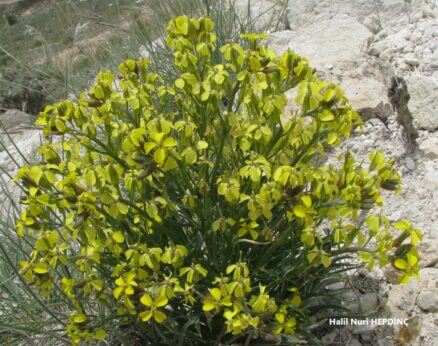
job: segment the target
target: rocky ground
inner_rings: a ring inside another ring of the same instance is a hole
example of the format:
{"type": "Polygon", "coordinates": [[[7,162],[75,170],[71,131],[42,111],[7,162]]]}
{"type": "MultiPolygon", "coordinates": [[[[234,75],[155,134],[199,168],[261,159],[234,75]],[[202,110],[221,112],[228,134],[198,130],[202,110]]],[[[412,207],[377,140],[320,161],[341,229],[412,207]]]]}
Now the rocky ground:
{"type": "MultiPolygon", "coordinates": [[[[361,271],[355,274],[357,296],[355,310],[360,311],[379,310],[380,317],[408,318],[408,326],[398,327],[360,326],[335,327],[322,339],[326,345],[438,345],[438,206],[438,0],[293,0],[284,8],[272,0],[253,0],[250,7],[254,15],[262,14],[261,21],[269,24],[271,10],[283,11],[283,22],[273,24],[268,43],[279,53],[289,49],[309,58],[324,79],[338,82],[365,121],[364,130],[356,132],[344,145],[342,149],[349,149],[359,157],[365,157],[368,151],[380,148],[389,156],[396,157],[398,166],[403,176],[404,188],[401,196],[387,195],[385,201],[387,216],[391,219],[408,218],[424,231],[424,241],[421,245],[422,262],[419,281],[413,281],[406,285],[396,285],[390,272],[374,271],[361,271]]],[[[8,149],[14,153],[12,158],[0,151],[0,179],[9,180],[8,173],[13,174],[15,168],[14,159],[20,163],[25,160],[18,154],[18,148],[28,157],[32,157],[40,141],[39,132],[27,127],[32,119],[16,111],[8,111],[0,116],[17,145],[13,146],[4,131],[0,131],[0,138],[8,143],[8,149]]],[[[246,0],[241,0],[236,3],[246,9],[246,0]]]]}
{"type": "Polygon", "coordinates": [[[379,316],[385,317],[408,318],[408,325],[403,327],[356,326],[338,327],[323,338],[324,343],[330,345],[438,345],[438,271],[437,267],[438,247],[438,109],[438,1],[412,1],[388,0],[380,1],[358,0],[289,1],[282,30],[271,33],[269,39],[271,46],[280,53],[287,49],[291,49],[309,58],[312,65],[316,67],[323,78],[339,83],[365,121],[364,131],[357,131],[344,145],[342,149],[349,149],[358,157],[365,157],[368,151],[380,148],[389,156],[395,156],[403,178],[404,188],[401,196],[385,195],[385,208],[390,219],[408,218],[424,231],[424,241],[421,245],[422,262],[419,281],[412,281],[407,285],[396,285],[389,271],[359,272],[358,277],[359,282],[373,282],[374,289],[357,290],[358,296],[356,310],[364,312],[379,308],[379,316]]]}

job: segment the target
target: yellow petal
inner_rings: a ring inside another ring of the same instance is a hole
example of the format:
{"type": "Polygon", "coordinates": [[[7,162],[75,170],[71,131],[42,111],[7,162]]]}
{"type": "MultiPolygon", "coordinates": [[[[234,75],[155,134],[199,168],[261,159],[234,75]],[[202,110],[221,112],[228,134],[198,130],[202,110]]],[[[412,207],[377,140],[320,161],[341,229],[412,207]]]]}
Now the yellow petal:
{"type": "Polygon", "coordinates": [[[156,310],[154,312],[154,318],[157,323],[161,323],[166,319],[166,315],[163,312],[156,310]]]}
{"type": "Polygon", "coordinates": [[[280,313],[276,313],[275,316],[276,320],[281,324],[283,324],[285,320],[284,314],[280,313]]]}
{"type": "Polygon", "coordinates": [[[114,233],[113,233],[112,237],[115,242],[119,243],[123,243],[124,241],[124,234],[123,236],[122,232],[118,231],[114,233]]]}
{"type": "Polygon", "coordinates": [[[210,290],[210,292],[212,296],[215,300],[220,300],[221,296],[221,292],[220,289],[216,288],[214,288],[210,290]]]}
{"type": "Polygon", "coordinates": [[[94,334],[94,339],[98,340],[102,340],[101,341],[105,339],[106,337],[106,333],[104,329],[98,329],[94,334]]]}
{"type": "Polygon", "coordinates": [[[409,265],[409,266],[413,266],[418,263],[418,258],[414,255],[408,253],[407,256],[408,261],[407,261],[409,265]]]}
{"type": "Polygon", "coordinates": [[[210,311],[214,309],[215,309],[216,305],[216,302],[208,299],[204,301],[203,307],[203,311],[210,311]]]}
{"type": "Polygon", "coordinates": [[[113,294],[116,299],[120,299],[119,298],[121,294],[124,290],[124,288],[122,287],[116,287],[118,288],[114,289],[113,294]]]}
{"type": "Polygon", "coordinates": [[[145,311],[143,312],[139,315],[143,322],[146,322],[150,320],[153,314],[152,315],[152,311],[145,311]]]}
{"type": "Polygon", "coordinates": [[[43,171],[42,171],[41,167],[37,166],[33,166],[29,171],[29,177],[38,185],[40,180],[43,175],[43,171]]]}
{"type": "Polygon", "coordinates": [[[310,196],[306,195],[305,195],[301,197],[301,199],[303,203],[306,208],[310,208],[312,205],[312,200],[310,196]]]}
{"type": "Polygon", "coordinates": [[[164,163],[166,156],[166,151],[162,148],[158,148],[154,153],[154,161],[161,165],[162,164],[164,163]]]}
{"type": "Polygon", "coordinates": [[[302,218],[306,217],[306,208],[302,205],[296,205],[293,209],[294,215],[300,218],[302,218]]]}
{"type": "Polygon", "coordinates": [[[169,300],[165,297],[164,296],[157,298],[157,299],[154,304],[157,307],[162,307],[166,305],[167,305],[168,301],[169,300]]]}
{"type": "Polygon", "coordinates": [[[153,301],[150,295],[148,294],[144,294],[141,298],[140,300],[142,304],[148,307],[151,307],[153,305],[153,301]]]}
{"type": "Polygon", "coordinates": [[[38,274],[43,274],[47,273],[48,270],[47,265],[46,263],[38,263],[34,266],[33,271],[38,274]]]}
{"type": "Polygon", "coordinates": [[[132,286],[128,286],[125,290],[125,294],[128,295],[133,295],[134,293],[134,288],[132,286]]]}
{"type": "Polygon", "coordinates": [[[402,270],[407,268],[407,262],[403,259],[399,259],[401,258],[397,259],[396,259],[394,263],[395,267],[399,269],[403,269],[402,270]]]}
{"type": "Polygon", "coordinates": [[[198,150],[202,150],[208,148],[208,143],[205,141],[201,141],[203,140],[199,141],[198,140],[197,147],[198,150]]]}
{"type": "Polygon", "coordinates": [[[330,266],[331,262],[331,258],[327,256],[323,255],[321,258],[322,263],[325,268],[328,268],[330,266]]]}
{"type": "Polygon", "coordinates": [[[72,319],[73,323],[77,323],[77,324],[85,322],[87,319],[86,315],[84,314],[78,314],[74,315],[72,319]]]}
{"type": "Polygon", "coordinates": [[[165,139],[162,144],[164,148],[165,147],[173,147],[177,146],[177,142],[171,137],[169,137],[165,139]]]}
{"type": "Polygon", "coordinates": [[[183,89],[185,85],[185,81],[181,78],[178,78],[175,82],[175,86],[180,89],[183,89]]]}

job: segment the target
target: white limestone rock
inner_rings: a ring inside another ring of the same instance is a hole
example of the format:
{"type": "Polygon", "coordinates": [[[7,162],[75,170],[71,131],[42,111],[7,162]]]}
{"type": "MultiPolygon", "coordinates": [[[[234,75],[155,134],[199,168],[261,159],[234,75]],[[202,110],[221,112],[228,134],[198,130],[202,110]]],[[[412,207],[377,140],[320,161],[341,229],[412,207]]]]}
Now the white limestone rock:
{"type": "Polygon", "coordinates": [[[408,105],[414,121],[414,125],[418,129],[423,129],[431,131],[438,129],[438,82],[431,77],[418,75],[412,75],[406,80],[410,97],[408,105]]]}
{"type": "Polygon", "coordinates": [[[417,298],[417,304],[421,309],[422,310],[426,312],[438,312],[438,288],[427,290],[425,291],[420,293],[417,298]]]}
{"type": "Polygon", "coordinates": [[[11,109],[1,113],[0,114],[0,122],[6,129],[10,129],[19,125],[28,124],[32,123],[32,122],[35,118],[35,117],[29,114],[28,114],[16,109],[11,109]]]}

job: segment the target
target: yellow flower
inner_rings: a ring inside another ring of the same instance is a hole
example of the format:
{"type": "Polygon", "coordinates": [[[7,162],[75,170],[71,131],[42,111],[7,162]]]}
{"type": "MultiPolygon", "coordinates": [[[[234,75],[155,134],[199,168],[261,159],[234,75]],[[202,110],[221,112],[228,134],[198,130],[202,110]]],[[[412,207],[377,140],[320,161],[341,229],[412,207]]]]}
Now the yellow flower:
{"type": "Polygon", "coordinates": [[[227,296],[223,297],[222,296],[221,290],[217,288],[212,288],[214,289],[210,289],[210,294],[204,301],[203,305],[203,309],[204,311],[219,310],[223,306],[231,306],[232,304],[231,300],[231,296],[227,296]]]}
{"type": "Polygon", "coordinates": [[[140,313],[139,316],[143,322],[147,322],[153,317],[157,323],[161,323],[165,320],[167,316],[162,312],[158,308],[166,306],[168,303],[168,299],[164,296],[159,296],[154,300],[149,294],[145,294],[141,297],[140,301],[142,304],[149,308],[149,309],[140,313]]]}

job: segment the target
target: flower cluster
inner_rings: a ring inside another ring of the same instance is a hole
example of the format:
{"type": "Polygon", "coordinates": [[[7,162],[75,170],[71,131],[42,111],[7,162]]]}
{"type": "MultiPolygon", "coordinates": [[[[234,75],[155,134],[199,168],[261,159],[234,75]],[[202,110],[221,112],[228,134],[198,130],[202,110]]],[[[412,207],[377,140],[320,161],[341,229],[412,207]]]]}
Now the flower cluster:
{"type": "Polygon", "coordinates": [[[362,214],[382,205],[381,189],[400,190],[400,176],[394,167],[394,159],[386,160],[381,152],[371,152],[368,166],[357,162],[350,152],[342,154],[336,164],[324,165],[327,151],[340,145],[361,120],[337,85],[319,80],[306,60],[290,50],[279,56],[260,42],[265,35],[244,34],[240,43],[231,42],[217,49],[213,23],[207,16],[196,19],[177,17],[168,24],[168,44],[173,51],[178,77],[169,83],[156,71],[150,71],[147,59],[127,60],[120,65],[118,76],[103,70],[97,77],[94,85],[74,102],[64,101],[46,107],[37,120],[46,138],[39,150],[42,159],[38,164],[22,167],[16,178],[25,190],[24,209],[17,224],[17,234],[32,244],[34,249],[20,271],[29,284],[35,284],[43,296],[63,295],[69,298],[69,314],[63,320],[73,342],[116,338],[130,327],[133,334],[150,341],[168,335],[198,342],[225,341],[300,333],[309,319],[313,285],[306,284],[324,270],[337,267],[347,254],[357,253],[362,261],[370,266],[391,264],[400,271],[402,283],[418,273],[416,244],[421,238],[421,232],[405,220],[394,225],[380,212],[361,219],[362,214]],[[287,91],[296,88],[295,111],[286,113],[287,91]]]}

